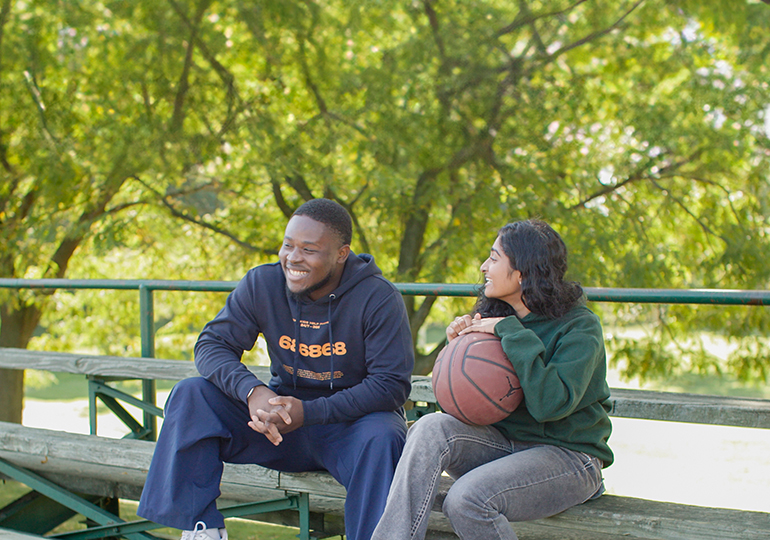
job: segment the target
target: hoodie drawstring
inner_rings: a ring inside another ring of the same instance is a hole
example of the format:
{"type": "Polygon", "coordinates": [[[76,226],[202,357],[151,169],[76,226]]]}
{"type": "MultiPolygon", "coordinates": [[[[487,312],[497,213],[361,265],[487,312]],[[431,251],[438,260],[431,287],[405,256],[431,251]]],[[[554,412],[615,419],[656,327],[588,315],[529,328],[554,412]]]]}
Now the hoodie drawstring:
{"type": "Polygon", "coordinates": [[[293,358],[294,364],[292,367],[292,377],[293,387],[296,391],[297,385],[297,368],[299,364],[300,332],[300,326],[302,301],[298,302],[297,301],[298,311],[295,321],[295,344],[293,358]]]}
{"type": "Polygon", "coordinates": [[[328,313],[328,329],[330,349],[330,389],[333,389],[334,377],[334,344],[332,330],[332,303],[336,298],[336,294],[329,294],[328,313]]]}

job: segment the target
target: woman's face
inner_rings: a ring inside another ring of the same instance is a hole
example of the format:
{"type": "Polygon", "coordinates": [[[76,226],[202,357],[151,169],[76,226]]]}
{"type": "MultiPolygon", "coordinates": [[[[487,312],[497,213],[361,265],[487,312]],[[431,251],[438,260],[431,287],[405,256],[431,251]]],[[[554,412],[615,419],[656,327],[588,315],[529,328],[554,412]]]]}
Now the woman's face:
{"type": "Polygon", "coordinates": [[[500,237],[498,236],[493,245],[489,256],[480,267],[485,277],[485,285],[484,294],[489,298],[495,298],[503,301],[515,307],[521,303],[521,272],[512,269],[509,258],[505,255],[500,242],[500,237]]]}

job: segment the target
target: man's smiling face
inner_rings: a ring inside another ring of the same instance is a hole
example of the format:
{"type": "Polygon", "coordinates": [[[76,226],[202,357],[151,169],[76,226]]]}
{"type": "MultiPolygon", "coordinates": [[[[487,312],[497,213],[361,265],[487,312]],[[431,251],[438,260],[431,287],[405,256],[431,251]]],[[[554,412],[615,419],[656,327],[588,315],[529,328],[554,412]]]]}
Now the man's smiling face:
{"type": "Polygon", "coordinates": [[[302,215],[297,215],[291,218],[286,228],[283,243],[279,253],[280,262],[286,279],[286,286],[292,294],[299,296],[308,296],[314,301],[332,292],[339,284],[345,262],[350,250],[349,245],[343,244],[339,236],[327,225],[302,215]]]}

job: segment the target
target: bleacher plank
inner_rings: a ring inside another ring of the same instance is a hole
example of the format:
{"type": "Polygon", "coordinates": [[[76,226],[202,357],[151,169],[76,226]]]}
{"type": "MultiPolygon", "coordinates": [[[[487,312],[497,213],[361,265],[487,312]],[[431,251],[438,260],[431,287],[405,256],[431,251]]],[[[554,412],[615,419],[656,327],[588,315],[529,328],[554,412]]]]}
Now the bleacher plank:
{"type": "MultiPolygon", "coordinates": [[[[719,396],[611,388],[611,397],[612,409],[609,415],[617,417],[716,425],[761,428],[770,429],[770,400],[719,396]]],[[[421,377],[415,376],[412,380],[413,389],[410,398],[415,401],[435,402],[430,377],[421,377]]]]}
{"type": "Polygon", "coordinates": [[[41,540],[45,537],[40,536],[9,529],[4,528],[0,528],[0,540],[41,540]]]}
{"type": "MultiPolygon", "coordinates": [[[[618,417],[770,429],[770,400],[759,399],[623,389],[612,388],[611,392],[612,410],[610,415],[618,417]]],[[[114,377],[176,380],[199,375],[192,361],[132,357],[100,356],[6,348],[0,348],[0,368],[23,369],[37,369],[57,372],[114,377]]],[[[430,377],[413,376],[412,401],[435,402],[430,377]]],[[[263,380],[269,379],[269,368],[262,366],[249,366],[250,370],[263,380]]]]}
{"type": "MultiPolygon", "coordinates": [[[[38,474],[73,491],[97,495],[138,500],[147,475],[155,443],[150,441],[127,439],[117,439],[23,426],[11,423],[0,422],[0,458],[38,474]]],[[[284,497],[286,491],[310,493],[310,509],[317,520],[325,514],[330,514],[323,527],[327,532],[340,534],[344,531],[342,519],[346,490],[325,472],[283,473],[255,465],[226,463],[220,488],[222,494],[218,502],[220,506],[284,497]]],[[[280,513],[278,523],[296,526],[295,512],[280,513]]],[[[261,521],[275,521],[262,516],[261,521]]]]}
{"type": "MultiPolygon", "coordinates": [[[[770,539],[770,513],[703,507],[606,495],[599,499],[572,508],[552,518],[514,525],[520,538],[544,540],[612,540],[631,537],[667,540],[770,539]]],[[[125,439],[114,439],[0,423],[0,457],[78,492],[137,500],[144,483],[154,447],[154,442],[125,439]]],[[[619,417],[762,428],[770,428],[770,400],[617,389],[612,389],[612,416],[619,417]]],[[[326,473],[281,473],[254,465],[227,465],[222,479],[220,505],[277,498],[287,491],[310,493],[311,519],[329,534],[340,534],[345,530],[342,519],[345,489],[326,473]]],[[[198,375],[191,361],[87,355],[0,348],[0,368],[37,369],[102,377],[177,380],[198,375]]],[[[441,513],[439,500],[431,515],[429,539],[456,539],[447,520],[441,513]]],[[[429,377],[414,376],[411,398],[415,402],[435,403],[429,377]]],[[[285,511],[257,519],[296,526],[296,512],[285,511]]],[[[269,376],[268,367],[248,366],[263,380],[269,376]]],[[[445,494],[452,481],[444,477],[441,489],[445,494]]]]}
{"type": "MultiPolygon", "coordinates": [[[[685,505],[606,495],[599,499],[572,508],[553,518],[515,525],[524,540],[528,537],[542,539],[569,531],[575,540],[590,537],[581,535],[616,535],[638,538],[657,538],[667,540],[702,539],[706,540],[739,539],[770,539],[770,514],[685,505]]],[[[146,476],[154,446],[154,442],[100,437],[27,427],[0,422],[0,457],[49,478],[69,478],[68,487],[75,488],[77,479],[101,483],[104,490],[133,486],[138,494],[146,476]]],[[[236,465],[226,464],[221,487],[223,501],[246,502],[282,496],[285,490],[311,493],[311,511],[318,513],[341,514],[346,490],[326,473],[281,473],[254,465],[236,465]]],[[[440,501],[432,513],[430,527],[437,533],[451,533],[451,528],[440,510],[440,501]]],[[[441,491],[445,492],[451,484],[451,480],[443,477],[441,491]]],[[[107,493],[97,492],[102,495],[126,496],[116,492],[107,493]]]]}

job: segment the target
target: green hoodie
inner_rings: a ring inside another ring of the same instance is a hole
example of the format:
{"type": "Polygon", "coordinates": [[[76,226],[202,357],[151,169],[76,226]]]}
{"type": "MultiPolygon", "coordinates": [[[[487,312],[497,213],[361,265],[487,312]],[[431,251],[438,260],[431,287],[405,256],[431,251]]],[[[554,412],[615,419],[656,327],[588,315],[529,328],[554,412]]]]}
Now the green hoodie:
{"type": "Polygon", "coordinates": [[[502,339],[502,346],[519,378],[525,400],[510,416],[494,424],[509,440],[550,444],[596,456],[608,467],[613,461],[613,454],[607,443],[611,432],[611,424],[608,413],[611,408],[609,400],[610,392],[606,379],[606,358],[602,328],[598,317],[585,306],[577,306],[558,319],[551,319],[532,313],[521,319],[515,316],[506,317],[495,326],[495,334],[502,339]]]}

